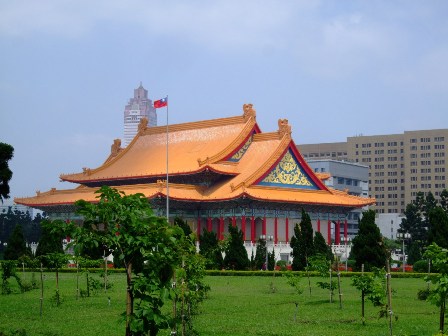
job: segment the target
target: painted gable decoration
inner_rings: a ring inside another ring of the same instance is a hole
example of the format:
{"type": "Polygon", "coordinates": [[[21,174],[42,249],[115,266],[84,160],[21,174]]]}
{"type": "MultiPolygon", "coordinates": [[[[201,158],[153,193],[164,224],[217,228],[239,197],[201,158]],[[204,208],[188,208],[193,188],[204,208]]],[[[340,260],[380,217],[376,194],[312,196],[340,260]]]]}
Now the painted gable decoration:
{"type": "Polygon", "coordinates": [[[300,165],[295,157],[291,151],[292,150],[288,150],[283,157],[278,163],[270,172],[267,176],[258,183],[259,185],[279,187],[295,188],[304,189],[308,189],[317,190],[318,188],[312,180],[300,165]]]}
{"type": "Polygon", "coordinates": [[[235,162],[239,162],[240,160],[246,152],[251,144],[253,140],[253,138],[254,132],[247,140],[243,146],[228,159],[228,161],[235,162]]]}

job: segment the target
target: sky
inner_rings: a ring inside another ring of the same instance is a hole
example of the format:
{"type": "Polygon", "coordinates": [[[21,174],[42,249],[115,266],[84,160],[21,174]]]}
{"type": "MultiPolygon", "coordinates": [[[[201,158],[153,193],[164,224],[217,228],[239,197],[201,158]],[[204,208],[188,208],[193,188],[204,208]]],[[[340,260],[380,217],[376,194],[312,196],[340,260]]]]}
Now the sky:
{"type": "MultiPolygon", "coordinates": [[[[276,131],[278,119],[289,119],[295,144],[345,141],[348,136],[391,134],[412,130],[448,128],[448,0],[354,1],[272,0],[125,0],[0,0],[0,141],[14,146],[14,157],[9,164],[14,176],[10,182],[11,198],[33,196],[37,190],[46,191],[51,188],[68,189],[77,185],[59,181],[59,174],[82,172],[82,167],[97,168],[109,154],[114,139],[123,137],[123,110],[141,81],[153,101],[169,95],[169,124],[242,115],[242,104],[252,103],[257,112],[257,122],[263,132],[276,131]]],[[[159,126],[166,123],[166,109],[158,109],[159,126]]]]}

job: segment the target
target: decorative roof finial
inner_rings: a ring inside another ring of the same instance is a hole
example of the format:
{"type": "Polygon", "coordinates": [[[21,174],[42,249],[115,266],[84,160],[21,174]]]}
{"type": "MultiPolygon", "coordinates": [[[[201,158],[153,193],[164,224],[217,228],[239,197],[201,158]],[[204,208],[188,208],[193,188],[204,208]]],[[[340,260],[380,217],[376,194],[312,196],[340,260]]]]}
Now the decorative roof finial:
{"type": "Polygon", "coordinates": [[[279,130],[278,128],[278,133],[281,138],[285,135],[286,135],[290,136],[292,131],[291,132],[291,127],[288,123],[288,120],[286,119],[280,119],[278,120],[278,124],[279,130]]]}
{"type": "Polygon", "coordinates": [[[244,104],[243,107],[243,116],[245,120],[247,120],[251,117],[255,118],[256,116],[256,111],[253,107],[253,104],[244,104]]]}
{"type": "Polygon", "coordinates": [[[147,128],[148,123],[148,119],[145,117],[143,117],[140,121],[139,125],[138,126],[138,131],[139,133],[146,130],[147,128]]]}
{"type": "Polygon", "coordinates": [[[114,139],[114,141],[112,145],[111,146],[111,154],[112,156],[116,156],[119,152],[121,149],[121,139],[114,139]]]}

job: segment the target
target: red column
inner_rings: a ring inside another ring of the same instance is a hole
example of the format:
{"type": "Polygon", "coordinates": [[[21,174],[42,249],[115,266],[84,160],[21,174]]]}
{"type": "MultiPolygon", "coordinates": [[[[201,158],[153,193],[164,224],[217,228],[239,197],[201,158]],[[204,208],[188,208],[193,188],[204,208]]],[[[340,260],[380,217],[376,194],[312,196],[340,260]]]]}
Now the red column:
{"type": "Polygon", "coordinates": [[[210,233],[212,230],[212,220],[209,216],[207,219],[207,229],[210,233]]]}
{"type": "Polygon", "coordinates": [[[319,232],[321,232],[321,227],[320,220],[318,217],[317,224],[317,232],[321,233],[319,232]]]}
{"type": "Polygon", "coordinates": [[[224,225],[224,221],[223,217],[220,217],[219,224],[219,240],[223,240],[224,236],[223,238],[224,225]]]}
{"type": "Polygon", "coordinates": [[[344,236],[345,242],[347,242],[348,230],[348,224],[347,219],[345,219],[344,226],[344,236]]]}
{"type": "Polygon", "coordinates": [[[274,243],[277,244],[278,242],[278,219],[279,218],[275,217],[274,224],[274,243]]]}
{"type": "Polygon", "coordinates": [[[201,234],[201,219],[199,216],[197,219],[197,238],[198,242],[201,234]]]}
{"type": "Polygon", "coordinates": [[[327,241],[328,245],[331,245],[331,220],[328,220],[327,236],[327,241]]]}
{"type": "Polygon", "coordinates": [[[246,240],[246,217],[243,215],[241,219],[241,229],[243,236],[243,240],[246,240]]]}
{"type": "Polygon", "coordinates": [[[340,220],[338,220],[336,224],[335,235],[335,243],[336,245],[340,245],[340,220]]]}
{"type": "Polygon", "coordinates": [[[234,215],[232,218],[232,226],[235,227],[236,225],[236,218],[234,215]]]}
{"type": "Polygon", "coordinates": [[[262,225],[262,235],[266,235],[265,236],[267,235],[266,226],[266,218],[264,215],[262,225]]]}
{"type": "Polygon", "coordinates": [[[256,237],[255,226],[255,219],[253,215],[251,218],[251,239],[254,244],[256,242],[256,238],[254,237],[256,237]]]}
{"type": "Polygon", "coordinates": [[[286,238],[286,242],[289,242],[289,220],[286,216],[285,223],[285,230],[286,238]]]}

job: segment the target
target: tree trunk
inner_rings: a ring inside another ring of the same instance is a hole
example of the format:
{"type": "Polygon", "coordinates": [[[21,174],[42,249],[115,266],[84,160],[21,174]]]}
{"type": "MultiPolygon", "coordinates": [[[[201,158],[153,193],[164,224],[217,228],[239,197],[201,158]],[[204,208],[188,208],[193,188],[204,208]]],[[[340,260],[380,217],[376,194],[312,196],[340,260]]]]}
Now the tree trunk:
{"type": "Polygon", "coordinates": [[[444,321],[446,305],[446,295],[443,295],[440,308],[440,321],[439,328],[441,333],[444,334],[444,321]]]}
{"type": "Polygon", "coordinates": [[[133,314],[133,295],[131,287],[132,275],[132,263],[128,263],[126,268],[127,278],[127,287],[126,308],[126,331],[125,335],[127,336],[131,336],[130,322],[132,314],[133,314]]]}
{"type": "Polygon", "coordinates": [[[363,289],[361,293],[362,303],[362,318],[364,322],[364,318],[365,308],[364,310],[365,302],[365,293],[363,289]]]}

